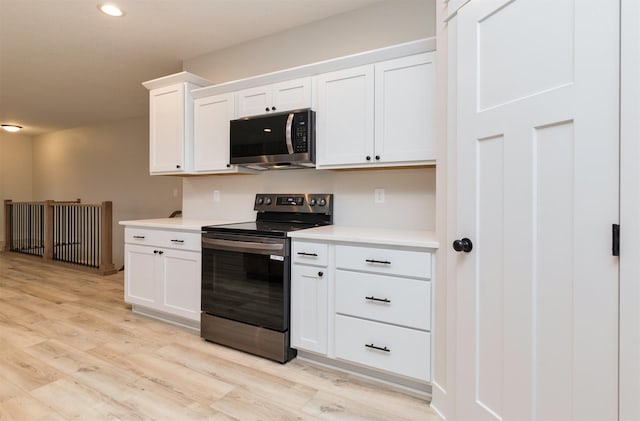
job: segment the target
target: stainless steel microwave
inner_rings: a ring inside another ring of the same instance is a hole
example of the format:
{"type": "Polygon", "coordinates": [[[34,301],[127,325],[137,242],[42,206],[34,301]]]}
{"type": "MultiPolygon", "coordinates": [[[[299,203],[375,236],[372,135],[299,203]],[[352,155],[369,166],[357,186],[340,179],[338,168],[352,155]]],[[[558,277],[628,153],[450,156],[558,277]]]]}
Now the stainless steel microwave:
{"type": "Polygon", "coordinates": [[[230,121],[230,163],[257,169],[277,169],[315,167],[315,112],[309,109],[239,119],[230,121]]]}

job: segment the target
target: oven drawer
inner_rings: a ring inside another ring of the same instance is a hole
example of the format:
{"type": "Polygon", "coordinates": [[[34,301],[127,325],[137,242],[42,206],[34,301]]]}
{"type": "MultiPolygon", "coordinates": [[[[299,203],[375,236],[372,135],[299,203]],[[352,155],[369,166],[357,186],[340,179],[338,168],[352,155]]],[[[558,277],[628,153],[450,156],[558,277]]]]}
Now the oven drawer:
{"type": "Polygon", "coordinates": [[[201,233],[182,231],[125,227],[125,242],[131,244],[138,244],[165,248],[169,248],[196,251],[200,251],[201,247],[201,233]]]}
{"type": "Polygon", "coordinates": [[[390,277],[364,273],[336,270],[336,287],[335,300],[336,312],[347,315],[351,315],[383,322],[425,330],[431,330],[431,282],[422,280],[390,277]]]}
{"type": "Polygon", "coordinates": [[[326,267],[328,263],[328,246],[326,243],[322,243],[303,241],[293,240],[292,245],[292,259],[293,263],[321,266],[326,267]]]}
{"type": "Polygon", "coordinates": [[[431,253],[424,251],[405,250],[392,248],[358,246],[336,245],[335,251],[336,255],[336,268],[378,273],[382,274],[404,276],[427,279],[431,279],[431,253]]]}
{"type": "Polygon", "coordinates": [[[341,359],[423,381],[431,381],[431,333],[369,321],[346,316],[336,315],[335,326],[336,331],[335,342],[336,357],[341,359]]]}

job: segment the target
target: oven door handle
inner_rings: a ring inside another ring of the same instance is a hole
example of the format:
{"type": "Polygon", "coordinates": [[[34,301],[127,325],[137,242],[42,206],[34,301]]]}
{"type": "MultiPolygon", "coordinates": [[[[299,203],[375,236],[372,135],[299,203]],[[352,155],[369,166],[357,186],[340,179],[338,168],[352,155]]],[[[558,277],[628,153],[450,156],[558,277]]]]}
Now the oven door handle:
{"type": "Polygon", "coordinates": [[[202,238],[202,247],[208,249],[214,249],[235,251],[262,254],[278,254],[282,255],[284,250],[284,244],[264,243],[258,242],[238,241],[218,239],[202,238]]]}

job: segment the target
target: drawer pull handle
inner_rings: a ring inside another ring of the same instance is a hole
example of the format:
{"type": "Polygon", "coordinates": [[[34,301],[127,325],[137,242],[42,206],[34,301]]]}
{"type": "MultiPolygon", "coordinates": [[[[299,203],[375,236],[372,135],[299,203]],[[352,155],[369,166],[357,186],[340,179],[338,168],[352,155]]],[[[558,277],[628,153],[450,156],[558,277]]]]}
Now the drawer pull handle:
{"type": "Polygon", "coordinates": [[[134,235],[133,238],[136,239],[145,239],[145,236],[134,235]]]}
{"type": "Polygon", "coordinates": [[[315,253],[299,252],[297,252],[298,255],[307,256],[316,257],[319,256],[315,253]]]}
{"type": "Polygon", "coordinates": [[[374,301],[387,303],[391,303],[391,301],[389,299],[385,298],[384,299],[378,298],[374,296],[365,296],[365,299],[368,300],[374,301]]]}
{"type": "Polygon", "coordinates": [[[386,347],[380,347],[376,346],[372,343],[373,344],[365,344],[365,347],[369,348],[386,352],[390,352],[390,349],[385,346],[386,347]]]}
{"type": "Polygon", "coordinates": [[[170,242],[177,243],[184,243],[184,240],[177,240],[173,239],[169,241],[172,241],[170,242]]]}
{"type": "Polygon", "coordinates": [[[374,263],[390,265],[392,263],[389,261],[384,261],[372,259],[366,259],[365,261],[368,263],[374,263]]]}

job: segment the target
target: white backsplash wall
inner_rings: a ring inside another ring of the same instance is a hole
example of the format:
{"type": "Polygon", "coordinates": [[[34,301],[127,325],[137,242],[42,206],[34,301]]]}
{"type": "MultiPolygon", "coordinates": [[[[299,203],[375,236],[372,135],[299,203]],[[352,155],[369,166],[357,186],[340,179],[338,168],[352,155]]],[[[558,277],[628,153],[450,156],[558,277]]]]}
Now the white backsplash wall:
{"type": "Polygon", "coordinates": [[[424,229],[433,230],[435,226],[435,168],[418,168],[414,169],[363,170],[353,171],[331,171],[307,169],[301,170],[276,170],[266,171],[256,175],[235,175],[187,177],[183,179],[183,218],[208,218],[238,221],[247,221],[254,220],[253,202],[256,193],[334,193],[334,224],[338,225],[406,229],[424,229]],[[384,203],[374,203],[374,191],[378,188],[384,189],[384,203]],[[219,190],[220,202],[214,202],[214,193],[219,190]]]}

